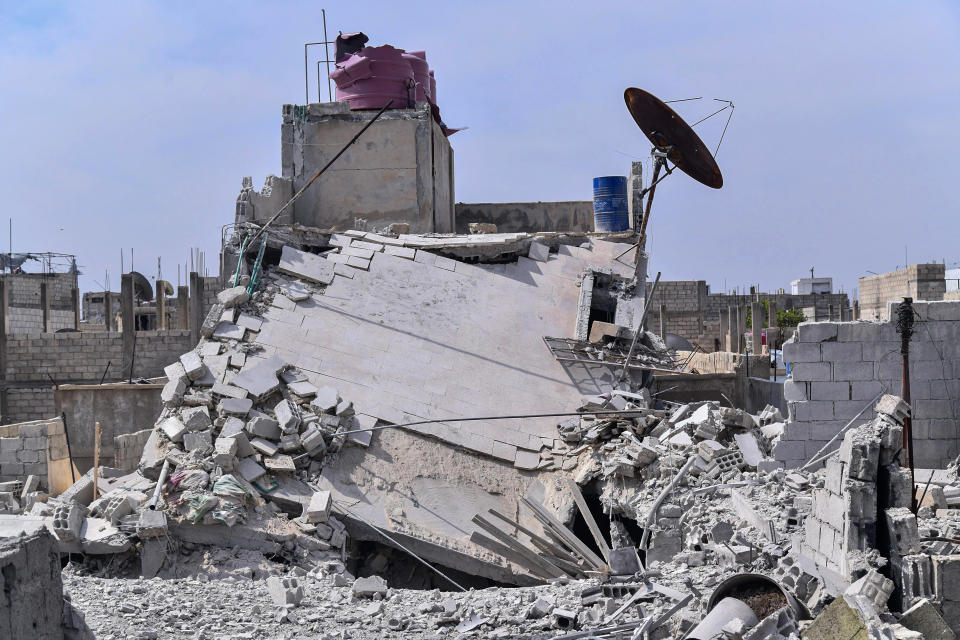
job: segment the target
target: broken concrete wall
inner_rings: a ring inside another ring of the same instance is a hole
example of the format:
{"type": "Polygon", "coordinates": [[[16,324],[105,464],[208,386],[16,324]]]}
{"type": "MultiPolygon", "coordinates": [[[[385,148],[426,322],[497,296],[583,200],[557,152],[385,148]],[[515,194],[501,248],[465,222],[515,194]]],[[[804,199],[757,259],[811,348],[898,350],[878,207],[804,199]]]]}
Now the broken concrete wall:
{"type": "Polygon", "coordinates": [[[44,420],[12,425],[0,426],[0,481],[22,480],[29,475],[34,475],[40,478],[44,487],[48,486],[46,481],[47,473],[48,426],[53,420],[44,420]]]}
{"type": "Polygon", "coordinates": [[[67,328],[74,328],[77,313],[77,275],[69,273],[24,273],[22,274],[0,274],[0,278],[7,290],[8,334],[38,334],[44,332],[44,306],[49,311],[49,331],[67,328]],[[45,284],[47,301],[43,300],[42,289],[45,284]]]}
{"type": "MultiPolygon", "coordinates": [[[[723,338],[720,334],[720,313],[726,314],[728,307],[748,306],[745,296],[722,293],[711,293],[705,280],[693,281],[661,281],[651,301],[651,307],[647,319],[647,326],[659,334],[660,320],[660,305],[666,306],[663,325],[666,332],[678,334],[690,341],[699,344],[705,351],[715,351],[716,341],[720,341],[720,351],[725,349],[723,338]]],[[[846,293],[806,295],[759,293],[759,299],[774,302],[779,310],[798,309],[814,306],[819,314],[826,316],[830,308],[834,308],[834,317],[839,317],[840,309],[847,310],[851,304],[846,293]]],[[[647,282],[648,296],[652,288],[652,282],[647,282]]],[[[765,317],[761,324],[767,325],[765,317]]]]}
{"type": "MultiPolygon", "coordinates": [[[[11,336],[7,337],[6,408],[3,417],[6,422],[46,419],[56,414],[51,378],[59,384],[72,383],[82,384],[99,383],[110,362],[107,381],[128,377],[130,362],[124,362],[123,349],[123,335],[119,332],[68,332],[70,333],[11,336]]],[[[163,375],[163,368],[193,346],[189,330],[137,331],[134,377],[154,377],[163,375]]]]}
{"type": "Polygon", "coordinates": [[[946,291],[945,264],[932,263],[911,265],[906,269],[859,278],[859,289],[860,319],[885,321],[890,319],[888,303],[901,301],[903,297],[911,297],[915,300],[934,301],[942,300],[946,291]]]}
{"type": "Polygon", "coordinates": [[[64,637],[62,628],[64,607],[59,555],[56,540],[41,524],[33,531],[20,537],[0,538],[0,591],[3,599],[0,608],[0,638],[42,640],[60,640],[64,637]]]}
{"type": "MultiPolygon", "coordinates": [[[[164,384],[131,384],[118,383],[99,385],[63,385],[54,391],[55,415],[65,414],[69,433],[74,462],[83,473],[93,465],[94,435],[91,426],[99,422],[101,426],[101,464],[118,468],[129,469],[116,461],[115,438],[147,429],[152,427],[163,406],[160,396],[164,384]]],[[[170,361],[176,361],[180,352],[169,354],[170,361]]],[[[139,460],[140,450],[129,454],[139,460]]]]}
{"type": "MultiPolygon", "coordinates": [[[[409,223],[411,232],[453,232],[453,158],[450,143],[434,120],[427,103],[418,104],[417,109],[392,109],[385,112],[295,204],[286,222],[327,229],[343,230],[356,228],[359,220],[365,220],[367,229],[380,229],[392,223],[409,223]]],[[[282,177],[269,179],[264,190],[257,194],[246,180],[238,201],[236,222],[257,221],[278,211],[286,194],[298,191],[373,117],[374,112],[350,111],[348,103],[323,103],[304,106],[283,105],[282,144],[282,177]]]]}
{"type": "Polygon", "coordinates": [[[800,548],[801,555],[813,560],[818,568],[837,574],[848,582],[858,579],[866,568],[863,559],[850,555],[855,552],[866,552],[877,546],[878,528],[886,523],[878,523],[878,499],[883,500],[890,509],[909,506],[910,491],[908,476],[905,489],[898,491],[878,487],[878,478],[894,487],[901,478],[897,465],[891,461],[899,451],[903,430],[898,426],[880,426],[875,422],[848,431],[843,438],[840,452],[827,460],[823,486],[813,490],[811,511],[804,521],[804,531],[800,548]]]}
{"type": "MultiPolygon", "coordinates": [[[[801,323],[796,342],[784,345],[784,359],[792,365],[792,379],[785,383],[784,390],[792,418],[774,452],[777,459],[793,467],[810,458],[872,399],[885,390],[898,390],[901,385],[900,337],[893,322],[878,323],[861,321],[842,323],[801,323]]],[[[942,468],[960,454],[960,441],[956,439],[957,400],[960,396],[960,345],[955,338],[960,332],[960,302],[913,303],[918,321],[911,343],[910,356],[911,391],[915,464],[920,467],[942,468]]],[[[869,408],[857,421],[863,423],[875,417],[869,408]]]]}
{"type": "Polygon", "coordinates": [[[593,201],[581,201],[531,202],[495,203],[456,203],[456,233],[469,233],[469,223],[492,223],[496,225],[498,232],[518,232],[593,231],[593,201]]]}

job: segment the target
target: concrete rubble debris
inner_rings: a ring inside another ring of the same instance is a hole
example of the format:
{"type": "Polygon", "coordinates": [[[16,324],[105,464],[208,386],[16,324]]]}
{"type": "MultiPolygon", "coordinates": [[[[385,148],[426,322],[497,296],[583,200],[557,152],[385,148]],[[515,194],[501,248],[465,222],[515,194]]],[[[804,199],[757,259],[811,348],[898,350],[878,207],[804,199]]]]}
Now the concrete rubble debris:
{"type": "MultiPolygon", "coordinates": [[[[264,270],[262,287],[249,296],[242,285],[219,293],[213,328],[167,368],[159,414],[136,472],[102,469],[95,500],[90,471],[60,495],[46,495],[43,477],[0,488],[2,518],[37,518],[51,529],[60,552],[84,556],[62,573],[75,601],[87,607],[113,589],[122,597],[118,612],[96,612],[94,619],[148,612],[151,592],[182,605],[209,594],[226,608],[204,627],[209,634],[267,636],[281,629],[318,633],[360,624],[388,637],[426,637],[457,632],[482,637],[600,637],[620,633],[657,638],[825,638],[838,629],[882,638],[954,638],[960,621],[960,479],[954,466],[917,474],[912,487],[900,449],[910,406],[894,395],[883,395],[868,416],[842,434],[817,464],[789,469],[774,455],[791,417],[770,404],[755,413],[713,399],[682,402],[661,399],[636,377],[571,398],[571,414],[548,419],[545,427],[461,422],[423,401],[421,415],[393,406],[402,390],[388,375],[368,380],[386,400],[373,404],[354,380],[318,373],[310,341],[339,329],[304,317],[285,324],[283,314],[313,308],[341,283],[379,277],[378,264],[464,273],[475,264],[423,248],[389,244],[387,231],[340,233],[328,254],[282,246],[280,265],[264,270]],[[437,498],[437,484],[451,485],[454,471],[496,483],[509,508],[461,478],[454,497],[437,498]],[[469,531],[456,522],[457,545],[441,547],[419,510],[445,525],[468,510],[469,531]],[[92,581],[86,573],[107,570],[109,558],[140,579],[120,587],[92,581]],[[394,478],[375,465],[393,456],[412,471],[410,477],[394,478]],[[438,464],[422,443],[442,441],[453,464],[438,464]],[[400,433],[418,445],[391,449],[382,444],[400,433]],[[352,483],[331,484],[328,473],[350,468],[352,483]],[[334,267],[353,270],[354,280],[344,279],[334,267]],[[435,554],[428,570],[421,562],[426,551],[435,554]],[[473,590],[448,592],[463,582],[473,590]],[[378,508],[384,520],[367,520],[378,508]]],[[[643,337],[647,364],[668,368],[673,358],[658,336],[634,329],[631,318],[609,318],[584,329],[584,341],[598,354],[643,337]]],[[[528,237],[513,256],[547,272],[581,247],[528,237]]],[[[375,360],[394,337],[372,330],[365,348],[375,360]]],[[[424,367],[435,356],[411,351],[404,356],[424,367]]],[[[441,404],[442,390],[417,396],[441,404]]],[[[382,372],[399,364],[385,359],[382,372]]]]}

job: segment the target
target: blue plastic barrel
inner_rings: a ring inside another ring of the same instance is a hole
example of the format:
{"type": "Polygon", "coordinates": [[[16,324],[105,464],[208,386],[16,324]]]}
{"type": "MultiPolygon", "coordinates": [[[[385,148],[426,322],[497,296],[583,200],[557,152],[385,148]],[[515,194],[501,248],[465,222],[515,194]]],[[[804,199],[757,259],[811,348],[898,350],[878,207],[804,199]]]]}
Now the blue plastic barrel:
{"type": "Polygon", "coordinates": [[[628,230],[629,226],[627,191],[627,178],[623,176],[606,176],[593,178],[595,232],[618,232],[628,230]]]}

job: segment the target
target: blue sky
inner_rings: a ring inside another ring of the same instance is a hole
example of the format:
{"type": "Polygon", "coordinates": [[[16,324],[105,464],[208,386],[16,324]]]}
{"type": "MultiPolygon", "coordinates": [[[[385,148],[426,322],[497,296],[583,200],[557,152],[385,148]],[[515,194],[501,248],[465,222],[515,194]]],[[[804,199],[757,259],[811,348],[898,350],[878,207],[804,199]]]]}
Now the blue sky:
{"type": "MultiPolygon", "coordinates": [[[[960,171],[960,9],[951,2],[487,2],[338,3],[327,6],[330,32],[364,30],[373,43],[425,50],[437,76],[439,101],[446,123],[471,128],[453,136],[458,202],[590,199],[592,176],[627,173],[631,159],[646,159],[650,148],[622,105],[623,88],[638,85],[665,99],[703,96],[705,100],[675,105],[690,122],[712,112],[715,98],[732,99],[737,109],[718,156],[726,186],[717,192],[676,173],[658,190],[650,232],[651,268],[669,279],[706,279],[714,291],[755,284],[772,291],[815,269],[849,291],[861,275],[893,269],[907,260],[960,262],[960,225],[954,188],[960,171]]],[[[187,262],[189,247],[201,247],[214,270],[222,225],[231,222],[242,176],[251,175],[258,188],[267,173],[280,173],[280,105],[303,102],[303,42],[323,39],[319,2],[140,2],[0,3],[0,172],[15,250],[77,253],[84,289],[99,288],[105,269],[118,289],[121,247],[134,252],[134,267],[153,276],[160,256],[165,278],[176,282],[177,265],[187,262]]],[[[724,122],[718,116],[697,129],[712,147],[724,122]]]]}

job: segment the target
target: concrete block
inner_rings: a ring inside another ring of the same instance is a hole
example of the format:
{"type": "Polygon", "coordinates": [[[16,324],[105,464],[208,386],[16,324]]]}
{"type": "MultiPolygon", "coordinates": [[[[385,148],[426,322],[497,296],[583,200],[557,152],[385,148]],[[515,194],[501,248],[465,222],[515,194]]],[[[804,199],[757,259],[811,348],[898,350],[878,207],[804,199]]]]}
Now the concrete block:
{"type": "Polygon", "coordinates": [[[951,401],[946,399],[941,400],[929,399],[923,400],[913,400],[913,408],[912,415],[917,419],[952,419],[957,417],[954,412],[951,401]]]}
{"type": "Polygon", "coordinates": [[[191,451],[199,449],[203,450],[212,446],[211,430],[207,430],[198,432],[188,432],[183,435],[184,450],[191,451]]]}
{"type": "Polygon", "coordinates": [[[880,339],[880,324],[872,322],[859,321],[861,322],[846,322],[838,325],[838,342],[872,342],[880,339]]]}
{"type": "Polygon", "coordinates": [[[310,403],[310,407],[320,413],[330,413],[335,410],[340,401],[336,388],[325,386],[318,389],[314,398],[310,403]]]}
{"type": "Polygon", "coordinates": [[[295,433],[300,423],[300,417],[298,413],[288,400],[284,399],[274,406],[274,411],[281,433],[295,433]]]}
{"type": "Polygon", "coordinates": [[[792,364],[802,362],[819,362],[822,360],[821,343],[811,343],[789,342],[783,345],[783,357],[784,361],[792,364]]]}
{"type": "Polygon", "coordinates": [[[853,381],[851,384],[851,400],[862,400],[864,401],[871,400],[883,391],[883,384],[879,381],[853,381]]]}
{"type": "Polygon", "coordinates": [[[387,590],[387,583],[381,576],[371,576],[364,578],[358,578],[354,583],[352,587],[352,593],[354,597],[361,598],[373,598],[376,594],[382,597],[386,596],[387,590]]]}
{"type": "Polygon", "coordinates": [[[312,494],[309,504],[304,509],[302,516],[303,520],[309,523],[324,523],[328,520],[332,506],[332,498],[329,491],[317,491],[312,494]]]}
{"type": "Polygon", "coordinates": [[[180,418],[184,425],[188,431],[199,431],[211,428],[211,420],[208,408],[204,406],[184,408],[180,412],[180,418]]]}
{"type": "Polygon", "coordinates": [[[920,552],[919,534],[916,516],[908,508],[894,508],[885,510],[885,516],[888,528],[891,534],[891,548],[900,556],[916,554],[920,552]]]}
{"type": "Polygon", "coordinates": [[[306,280],[326,285],[332,283],[334,276],[333,264],[320,256],[295,249],[289,246],[284,246],[281,253],[281,257],[277,267],[278,271],[302,278],[306,280]]]}
{"type": "Polygon", "coordinates": [[[231,384],[246,390],[255,398],[261,398],[277,390],[281,384],[277,375],[286,365],[283,360],[275,356],[271,356],[265,360],[257,361],[249,360],[242,370],[231,380],[231,384]]]}
{"type": "Polygon", "coordinates": [[[211,390],[212,394],[238,399],[246,398],[248,394],[247,390],[235,386],[231,384],[225,384],[221,382],[215,382],[211,390]]]}
{"type": "Polygon", "coordinates": [[[814,401],[850,400],[850,386],[849,382],[819,382],[815,381],[810,383],[810,399],[814,401]]]}
{"type": "Polygon", "coordinates": [[[179,356],[179,360],[187,376],[191,380],[197,380],[203,376],[205,367],[201,358],[196,351],[190,351],[179,356]]]}
{"type": "Polygon", "coordinates": [[[822,349],[822,357],[824,361],[828,361],[857,362],[862,361],[862,348],[860,343],[844,343],[835,342],[831,343],[825,343],[821,345],[822,349]]]}
{"type": "Polygon", "coordinates": [[[251,399],[247,398],[242,399],[228,398],[223,398],[218,405],[218,413],[223,416],[246,417],[252,407],[253,403],[251,399]]]}
{"type": "Polygon", "coordinates": [[[236,442],[236,457],[241,458],[252,456],[256,453],[250,444],[247,436],[245,432],[241,432],[227,437],[236,442]]]}
{"type": "Polygon", "coordinates": [[[838,339],[838,326],[836,323],[824,322],[803,322],[798,325],[798,329],[797,333],[799,342],[824,342],[838,339]]]}
{"type": "Polygon", "coordinates": [[[549,259],[549,248],[547,245],[534,241],[530,245],[528,253],[528,257],[533,260],[540,262],[547,262],[549,259]]]}
{"type": "Polygon", "coordinates": [[[250,446],[256,451],[268,457],[276,455],[280,448],[275,444],[262,438],[254,438],[250,440],[250,446]]]}
{"type": "Polygon", "coordinates": [[[818,363],[800,363],[792,364],[791,369],[792,380],[800,382],[813,381],[832,381],[832,365],[828,362],[820,362],[818,363]]]}
{"type": "Polygon", "coordinates": [[[245,427],[244,421],[235,417],[228,417],[222,426],[218,437],[225,438],[232,437],[244,431],[245,427]]]}
{"type": "Polygon", "coordinates": [[[186,376],[185,377],[172,379],[166,383],[161,391],[161,400],[165,406],[170,407],[179,405],[182,400],[187,387],[188,382],[186,376]]]}
{"type": "Polygon", "coordinates": [[[217,302],[225,308],[232,308],[241,305],[250,299],[245,286],[237,286],[220,291],[217,295],[217,302]]]}
{"type": "Polygon", "coordinates": [[[304,596],[304,590],[297,579],[289,576],[285,577],[271,576],[266,581],[269,594],[274,604],[279,607],[298,606],[301,602],[304,596]]]}
{"type": "Polygon", "coordinates": [[[838,361],[833,364],[834,379],[838,381],[865,381],[874,379],[875,370],[874,362],[856,361],[852,361],[846,362],[838,361]]]}
{"type": "Polygon", "coordinates": [[[55,535],[61,542],[67,543],[79,541],[81,529],[86,510],[81,506],[75,502],[71,501],[59,504],[54,509],[51,526],[55,535]]]}
{"type": "Polygon", "coordinates": [[[899,623],[908,629],[919,632],[925,640],[956,640],[956,635],[939,613],[936,608],[927,598],[920,600],[901,615],[899,623]]]}
{"type": "Polygon", "coordinates": [[[184,367],[178,359],[178,361],[164,367],[164,373],[169,381],[175,380],[183,378],[188,378],[184,367]]]}
{"type": "Polygon", "coordinates": [[[266,474],[266,470],[251,457],[246,457],[240,459],[236,467],[236,472],[245,480],[249,482],[253,482],[259,478],[266,474]]]}
{"type": "Polygon", "coordinates": [[[246,424],[246,431],[252,436],[272,440],[279,440],[282,434],[278,422],[268,417],[262,416],[258,416],[249,420],[246,424]]]}
{"type": "Polygon", "coordinates": [[[159,427],[171,442],[182,442],[184,434],[187,433],[187,428],[177,416],[169,416],[160,423],[159,427]]]}
{"type": "Polygon", "coordinates": [[[808,401],[804,402],[790,403],[794,412],[795,417],[798,422],[815,421],[826,421],[834,419],[833,402],[829,401],[808,401]]]}

